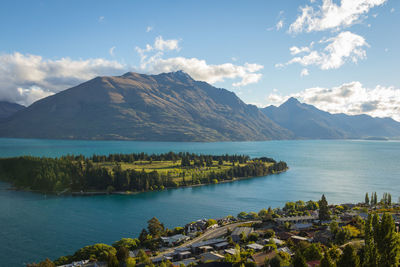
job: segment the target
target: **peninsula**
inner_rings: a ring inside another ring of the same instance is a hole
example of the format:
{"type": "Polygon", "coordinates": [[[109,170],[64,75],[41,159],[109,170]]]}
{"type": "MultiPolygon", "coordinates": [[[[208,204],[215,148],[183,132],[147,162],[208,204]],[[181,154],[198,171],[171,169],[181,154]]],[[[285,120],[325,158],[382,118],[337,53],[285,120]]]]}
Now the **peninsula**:
{"type": "Polygon", "coordinates": [[[253,158],[243,155],[202,155],[183,152],[178,153],[171,152],[163,154],[147,154],[143,153],[131,154],[94,155],[88,158],[82,155],[75,156],[69,155],[58,158],[51,158],[26,156],[0,159],[0,180],[9,182],[17,189],[48,193],[63,194],[68,193],[86,195],[113,193],[125,194],[197,185],[212,184],[246,178],[264,176],[286,171],[288,167],[285,162],[279,162],[267,157],[253,158]]]}

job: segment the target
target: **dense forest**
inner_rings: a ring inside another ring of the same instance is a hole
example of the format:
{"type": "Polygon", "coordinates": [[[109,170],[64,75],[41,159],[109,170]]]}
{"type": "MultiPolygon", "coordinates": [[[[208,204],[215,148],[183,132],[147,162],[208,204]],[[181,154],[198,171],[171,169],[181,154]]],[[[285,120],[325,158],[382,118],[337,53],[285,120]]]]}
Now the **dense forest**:
{"type": "Polygon", "coordinates": [[[287,164],[283,162],[277,162],[270,158],[264,157],[252,159],[243,155],[200,155],[188,153],[178,153],[170,152],[163,154],[150,154],[143,153],[131,154],[111,154],[107,156],[95,155],[88,157],[81,155],[75,156],[69,155],[58,158],[51,158],[26,156],[0,159],[0,180],[12,183],[16,188],[46,192],[58,192],[115,191],[144,191],[199,184],[217,183],[222,181],[248,177],[262,176],[287,170],[287,164]],[[168,162],[166,166],[158,167],[160,164],[168,162]]]}

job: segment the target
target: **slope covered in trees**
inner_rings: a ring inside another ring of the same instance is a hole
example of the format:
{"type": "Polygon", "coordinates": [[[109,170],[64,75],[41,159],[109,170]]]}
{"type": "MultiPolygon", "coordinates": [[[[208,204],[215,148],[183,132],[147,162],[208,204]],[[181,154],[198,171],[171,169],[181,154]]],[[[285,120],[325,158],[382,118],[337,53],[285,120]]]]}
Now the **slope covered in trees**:
{"type": "Polygon", "coordinates": [[[74,192],[87,191],[143,191],[163,189],[167,187],[175,187],[214,183],[248,177],[263,176],[287,170],[286,162],[278,162],[266,157],[251,159],[247,156],[239,155],[223,155],[219,156],[169,152],[165,154],[157,154],[149,155],[144,153],[136,154],[113,154],[106,156],[94,155],[88,158],[81,155],[77,156],[64,156],[60,158],[44,158],[25,156],[21,157],[0,159],[0,180],[8,181],[18,188],[43,192],[57,192],[70,191],[74,192]]]}

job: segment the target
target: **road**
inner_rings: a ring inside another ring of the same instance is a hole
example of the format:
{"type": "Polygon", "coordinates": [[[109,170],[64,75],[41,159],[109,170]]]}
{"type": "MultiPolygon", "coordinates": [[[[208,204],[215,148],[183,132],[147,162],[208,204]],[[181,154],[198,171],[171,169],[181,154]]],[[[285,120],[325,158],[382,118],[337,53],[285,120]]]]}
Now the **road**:
{"type": "Polygon", "coordinates": [[[259,221],[243,221],[239,222],[212,229],[206,230],[205,233],[186,242],[178,246],[170,248],[160,253],[156,256],[151,258],[152,259],[157,258],[164,255],[172,252],[178,248],[188,247],[189,246],[193,244],[201,241],[219,237],[227,233],[227,229],[233,230],[233,229],[242,224],[246,223],[250,223],[261,222],[259,221]]]}

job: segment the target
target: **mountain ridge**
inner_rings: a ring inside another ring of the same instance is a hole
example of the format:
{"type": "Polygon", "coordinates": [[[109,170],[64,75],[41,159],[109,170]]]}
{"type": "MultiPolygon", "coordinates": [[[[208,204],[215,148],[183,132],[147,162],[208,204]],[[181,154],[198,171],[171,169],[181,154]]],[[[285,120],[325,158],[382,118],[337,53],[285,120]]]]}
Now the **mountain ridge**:
{"type": "Polygon", "coordinates": [[[348,115],[343,113],[333,114],[319,109],[312,105],[301,103],[296,99],[292,97],[278,107],[272,105],[261,109],[263,113],[280,126],[292,131],[296,137],[302,139],[362,139],[376,137],[396,138],[400,137],[400,123],[390,118],[375,118],[365,114],[355,115],[348,115]]]}
{"type": "Polygon", "coordinates": [[[215,88],[207,83],[193,80],[187,73],[179,72],[163,73],[156,75],[149,75],[129,72],[119,76],[106,76],[98,77],[40,100],[9,118],[6,122],[0,124],[0,136],[7,137],[37,138],[74,139],[90,139],[101,140],[112,139],[154,141],[238,141],[282,139],[292,138],[292,133],[275,124],[255,106],[246,104],[233,93],[225,89],[215,88]]]}

